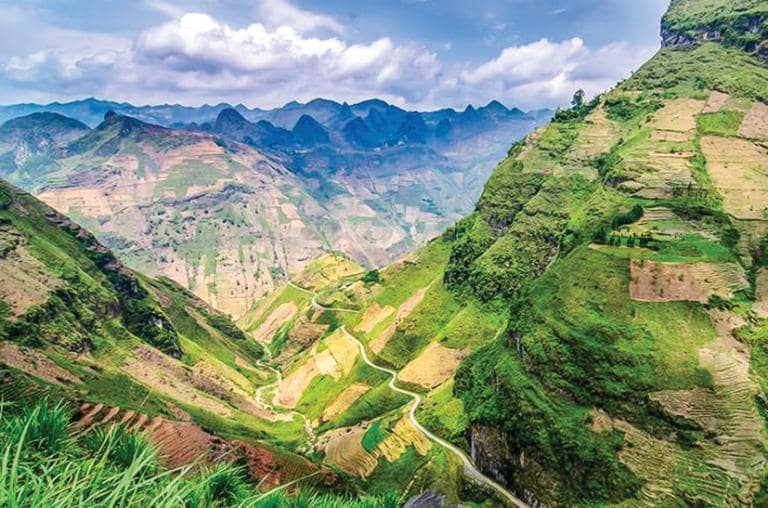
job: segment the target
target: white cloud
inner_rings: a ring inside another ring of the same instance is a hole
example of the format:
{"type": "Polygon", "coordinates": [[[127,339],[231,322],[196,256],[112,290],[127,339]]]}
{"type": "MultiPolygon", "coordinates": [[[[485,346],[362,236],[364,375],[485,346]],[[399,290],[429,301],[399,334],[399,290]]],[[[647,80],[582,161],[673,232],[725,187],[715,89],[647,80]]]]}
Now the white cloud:
{"type": "Polygon", "coordinates": [[[471,101],[471,95],[466,92],[470,87],[476,96],[495,97],[508,103],[526,107],[537,107],[541,105],[567,104],[574,91],[582,87],[590,96],[599,93],[611,87],[618,81],[627,77],[654,53],[654,47],[636,47],[623,42],[617,42],[592,50],[579,37],[558,42],[542,39],[532,43],[504,48],[497,57],[460,73],[458,81],[444,84],[443,88],[448,88],[471,101]]]}
{"type": "MultiPolygon", "coordinates": [[[[186,13],[176,16],[162,0],[150,0],[171,18],[140,33],[133,40],[107,34],[76,31],[38,23],[39,45],[29,44],[26,54],[0,47],[0,93],[13,94],[21,100],[71,99],[90,95],[139,103],[178,102],[193,104],[226,101],[264,107],[275,106],[294,99],[304,101],[320,96],[341,100],[356,101],[376,96],[408,107],[425,108],[484,103],[493,98],[525,108],[567,104],[574,90],[583,87],[590,95],[610,87],[649,57],[655,48],[636,47],[620,42],[590,49],[579,37],[556,42],[545,39],[502,49],[497,56],[479,64],[443,62],[435,52],[418,45],[396,41],[389,37],[353,43],[342,33],[325,31],[325,35],[313,31],[334,29],[331,23],[303,10],[292,25],[277,23],[278,16],[235,27],[205,13],[186,13]]],[[[279,1],[276,10],[292,5],[279,1]]],[[[26,21],[16,27],[26,31],[26,21]]],[[[0,29],[7,25],[0,18],[0,29]]]]}
{"type": "Polygon", "coordinates": [[[177,87],[190,90],[200,87],[209,90],[219,88],[226,92],[270,90],[279,83],[283,102],[290,93],[292,98],[303,98],[344,93],[357,97],[379,95],[411,100],[433,86],[439,67],[436,55],[419,46],[395,44],[390,38],[384,37],[367,44],[350,44],[337,37],[320,38],[306,36],[292,27],[282,26],[271,30],[259,22],[240,28],[233,28],[206,14],[189,13],[180,18],[147,30],[139,36],[135,46],[135,59],[143,65],[184,73],[183,78],[171,77],[177,87]]]}
{"type": "Polygon", "coordinates": [[[343,26],[330,16],[325,15],[302,9],[292,4],[285,0],[259,0],[258,11],[266,24],[274,26],[290,26],[301,32],[309,32],[320,29],[326,29],[339,34],[344,32],[343,26]]]}
{"type": "Polygon", "coordinates": [[[584,42],[579,38],[574,38],[558,43],[554,43],[544,39],[525,45],[505,48],[498,57],[462,74],[462,78],[467,84],[476,85],[490,81],[500,81],[507,86],[514,86],[534,81],[550,79],[561,73],[573,70],[581,56],[585,53],[584,42]]]}

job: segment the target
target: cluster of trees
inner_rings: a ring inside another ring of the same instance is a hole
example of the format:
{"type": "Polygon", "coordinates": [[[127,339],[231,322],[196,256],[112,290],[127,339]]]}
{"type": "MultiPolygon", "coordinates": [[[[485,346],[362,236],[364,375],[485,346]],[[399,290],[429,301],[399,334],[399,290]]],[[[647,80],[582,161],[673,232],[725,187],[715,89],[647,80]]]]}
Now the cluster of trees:
{"type": "Polygon", "coordinates": [[[624,231],[618,231],[621,227],[635,223],[643,217],[644,213],[644,208],[639,204],[632,207],[629,211],[617,213],[611,220],[610,227],[602,227],[595,231],[591,240],[596,244],[633,247],[637,246],[644,247],[648,246],[652,239],[652,235],[648,232],[641,234],[624,231]]]}
{"type": "Polygon", "coordinates": [[[617,234],[611,233],[604,229],[601,229],[596,232],[592,239],[594,243],[613,246],[620,246],[625,245],[628,247],[647,247],[652,240],[651,234],[647,232],[641,235],[635,233],[629,234],[617,234]]]}

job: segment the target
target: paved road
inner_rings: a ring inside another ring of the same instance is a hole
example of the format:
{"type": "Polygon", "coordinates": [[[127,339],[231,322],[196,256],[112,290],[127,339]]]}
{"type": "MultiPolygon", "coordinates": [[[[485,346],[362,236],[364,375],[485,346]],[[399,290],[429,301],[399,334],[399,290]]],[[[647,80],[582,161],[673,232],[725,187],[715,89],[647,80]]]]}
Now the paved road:
{"type": "MultiPolygon", "coordinates": [[[[387,373],[390,377],[389,388],[396,392],[403,394],[413,399],[413,403],[408,412],[408,417],[412,424],[417,428],[430,440],[457,456],[463,463],[465,472],[469,478],[494,490],[513,506],[521,508],[530,508],[523,502],[499,484],[479,471],[469,456],[459,448],[435,435],[420,424],[416,418],[415,414],[422,400],[419,394],[400,388],[396,384],[397,371],[380,366],[370,360],[363,344],[353,335],[348,332],[345,326],[341,326],[341,331],[358,345],[361,356],[367,365],[377,370],[387,373]]],[[[313,295],[312,300],[312,305],[320,309],[347,312],[357,312],[353,310],[325,307],[317,302],[317,293],[306,289],[289,282],[292,287],[299,290],[313,295]]]]}

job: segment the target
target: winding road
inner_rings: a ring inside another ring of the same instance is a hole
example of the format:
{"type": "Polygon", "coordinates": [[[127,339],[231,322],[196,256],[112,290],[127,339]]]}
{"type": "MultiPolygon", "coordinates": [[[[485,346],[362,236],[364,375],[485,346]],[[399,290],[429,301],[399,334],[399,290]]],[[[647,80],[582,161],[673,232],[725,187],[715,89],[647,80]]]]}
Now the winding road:
{"type": "MultiPolygon", "coordinates": [[[[462,461],[466,475],[472,480],[493,490],[503,497],[510,505],[522,508],[530,508],[525,503],[492,479],[483,474],[476,466],[470,457],[463,450],[435,435],[417,421],[415,414],[422,401],[421,395],[396,386],[397,371],[380,366],[371,361],[362,342],[346,330],[346,326],[342,325],[341,330],[346,336],[355,342],[365,363],[372,368],[388,374],[390,378],[388,386],[394,391],[405,395],[414,400],[408,412],[408,417],[412,424],[418,429],[431,441],[454,454],[462,461]]],[[[325,310],[345,312],[358,312],[354,310],[322,306],[317,301],[317,295],[315,291],[305,289],[289,281],[290,286],[296,289],[312,295],[312,306],[325,310]]]]}

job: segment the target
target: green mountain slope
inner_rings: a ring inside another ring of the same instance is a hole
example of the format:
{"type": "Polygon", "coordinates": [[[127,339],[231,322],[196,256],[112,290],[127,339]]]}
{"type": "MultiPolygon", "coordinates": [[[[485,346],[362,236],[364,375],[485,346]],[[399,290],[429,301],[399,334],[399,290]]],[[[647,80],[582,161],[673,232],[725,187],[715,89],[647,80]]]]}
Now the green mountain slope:
{"type": "Polygon", "coordinates": [[[54,392],[80,404],[79,425],[89,428],[124,419],[164,446],[171,463],[197,455],[210,463],[232,455],[243,461],[262,488],[312,476],[333,487],[380,495],[397,492],[399,499],[495,506],[518,498],[533,506],[764,506],[768,500],[767,438],[768,330],[768,73],[763,57],[767,33],[764,1],[681,0],[673,2],[662,24],[664,47],[630,79],[590,102],[558,113],[551,124],[513,146],[489,179],[473,213],[421,249],[380,270],[367,271],[345,255],[331,254],[310,262],[290,282],[259,301],[234,324],[168,279],[149,280],[124,268],[87,233],[26,194],[3,186],[1,275],[3,398],[23,401],[54,392]]]}
{"type": "Polygon", "coordinates": [[[288,450],[305,442],[304,430],[298,417],[278,414],[253,402],[253,392],[273,381],[274,374],[260,362],[265,352],[227,318],[169,279],[150,279],[126,268],[85,230],[26,193],[0,181],[0,398],[7,405],[2,420],[44,398],[63,398],[76,408],[77,428],[85,429],[119,423],[141,432],[158,447],[162,465],[172,467],[232,461],[247,466],[253,481],[267,488],[310,475],[313,480],[334,484],[335,476],[288,450]]]}
{"type": "Polygon", "coordinates": [[[474,212],[424,249],[384,270],[315,286],[297,282],[251,313],[245,330],[277,352],[287,374],[275,401],[288,402],[311,418],[327,461],[374,490],[404,470],[415,471],[408,494],[434,489],[453,501],[472,500],[455,459],[434,444],[420,448],[417,437],[393,461],[379,459],[383,441],[394,433],[407,402],[351,370],[323,376],[321,352],[336,326],[360,339],[376,362],[399,370],[398,384],[425,394],[415,416],[430,430],[470,452],[481,469],[528,503],[558,506],[758,506],[766,502],[766,331],[768,327],[768,274],[765,251],[768,228],[768,70],[763,59],[767,26],[764,2],[674,1],[663,23],[664,48],[631,78],[592,102],[558,113],[551,124],[514,146],[490,178],[474,212]],[[301,313],[331,327],[306,335],[301,313]]]}

